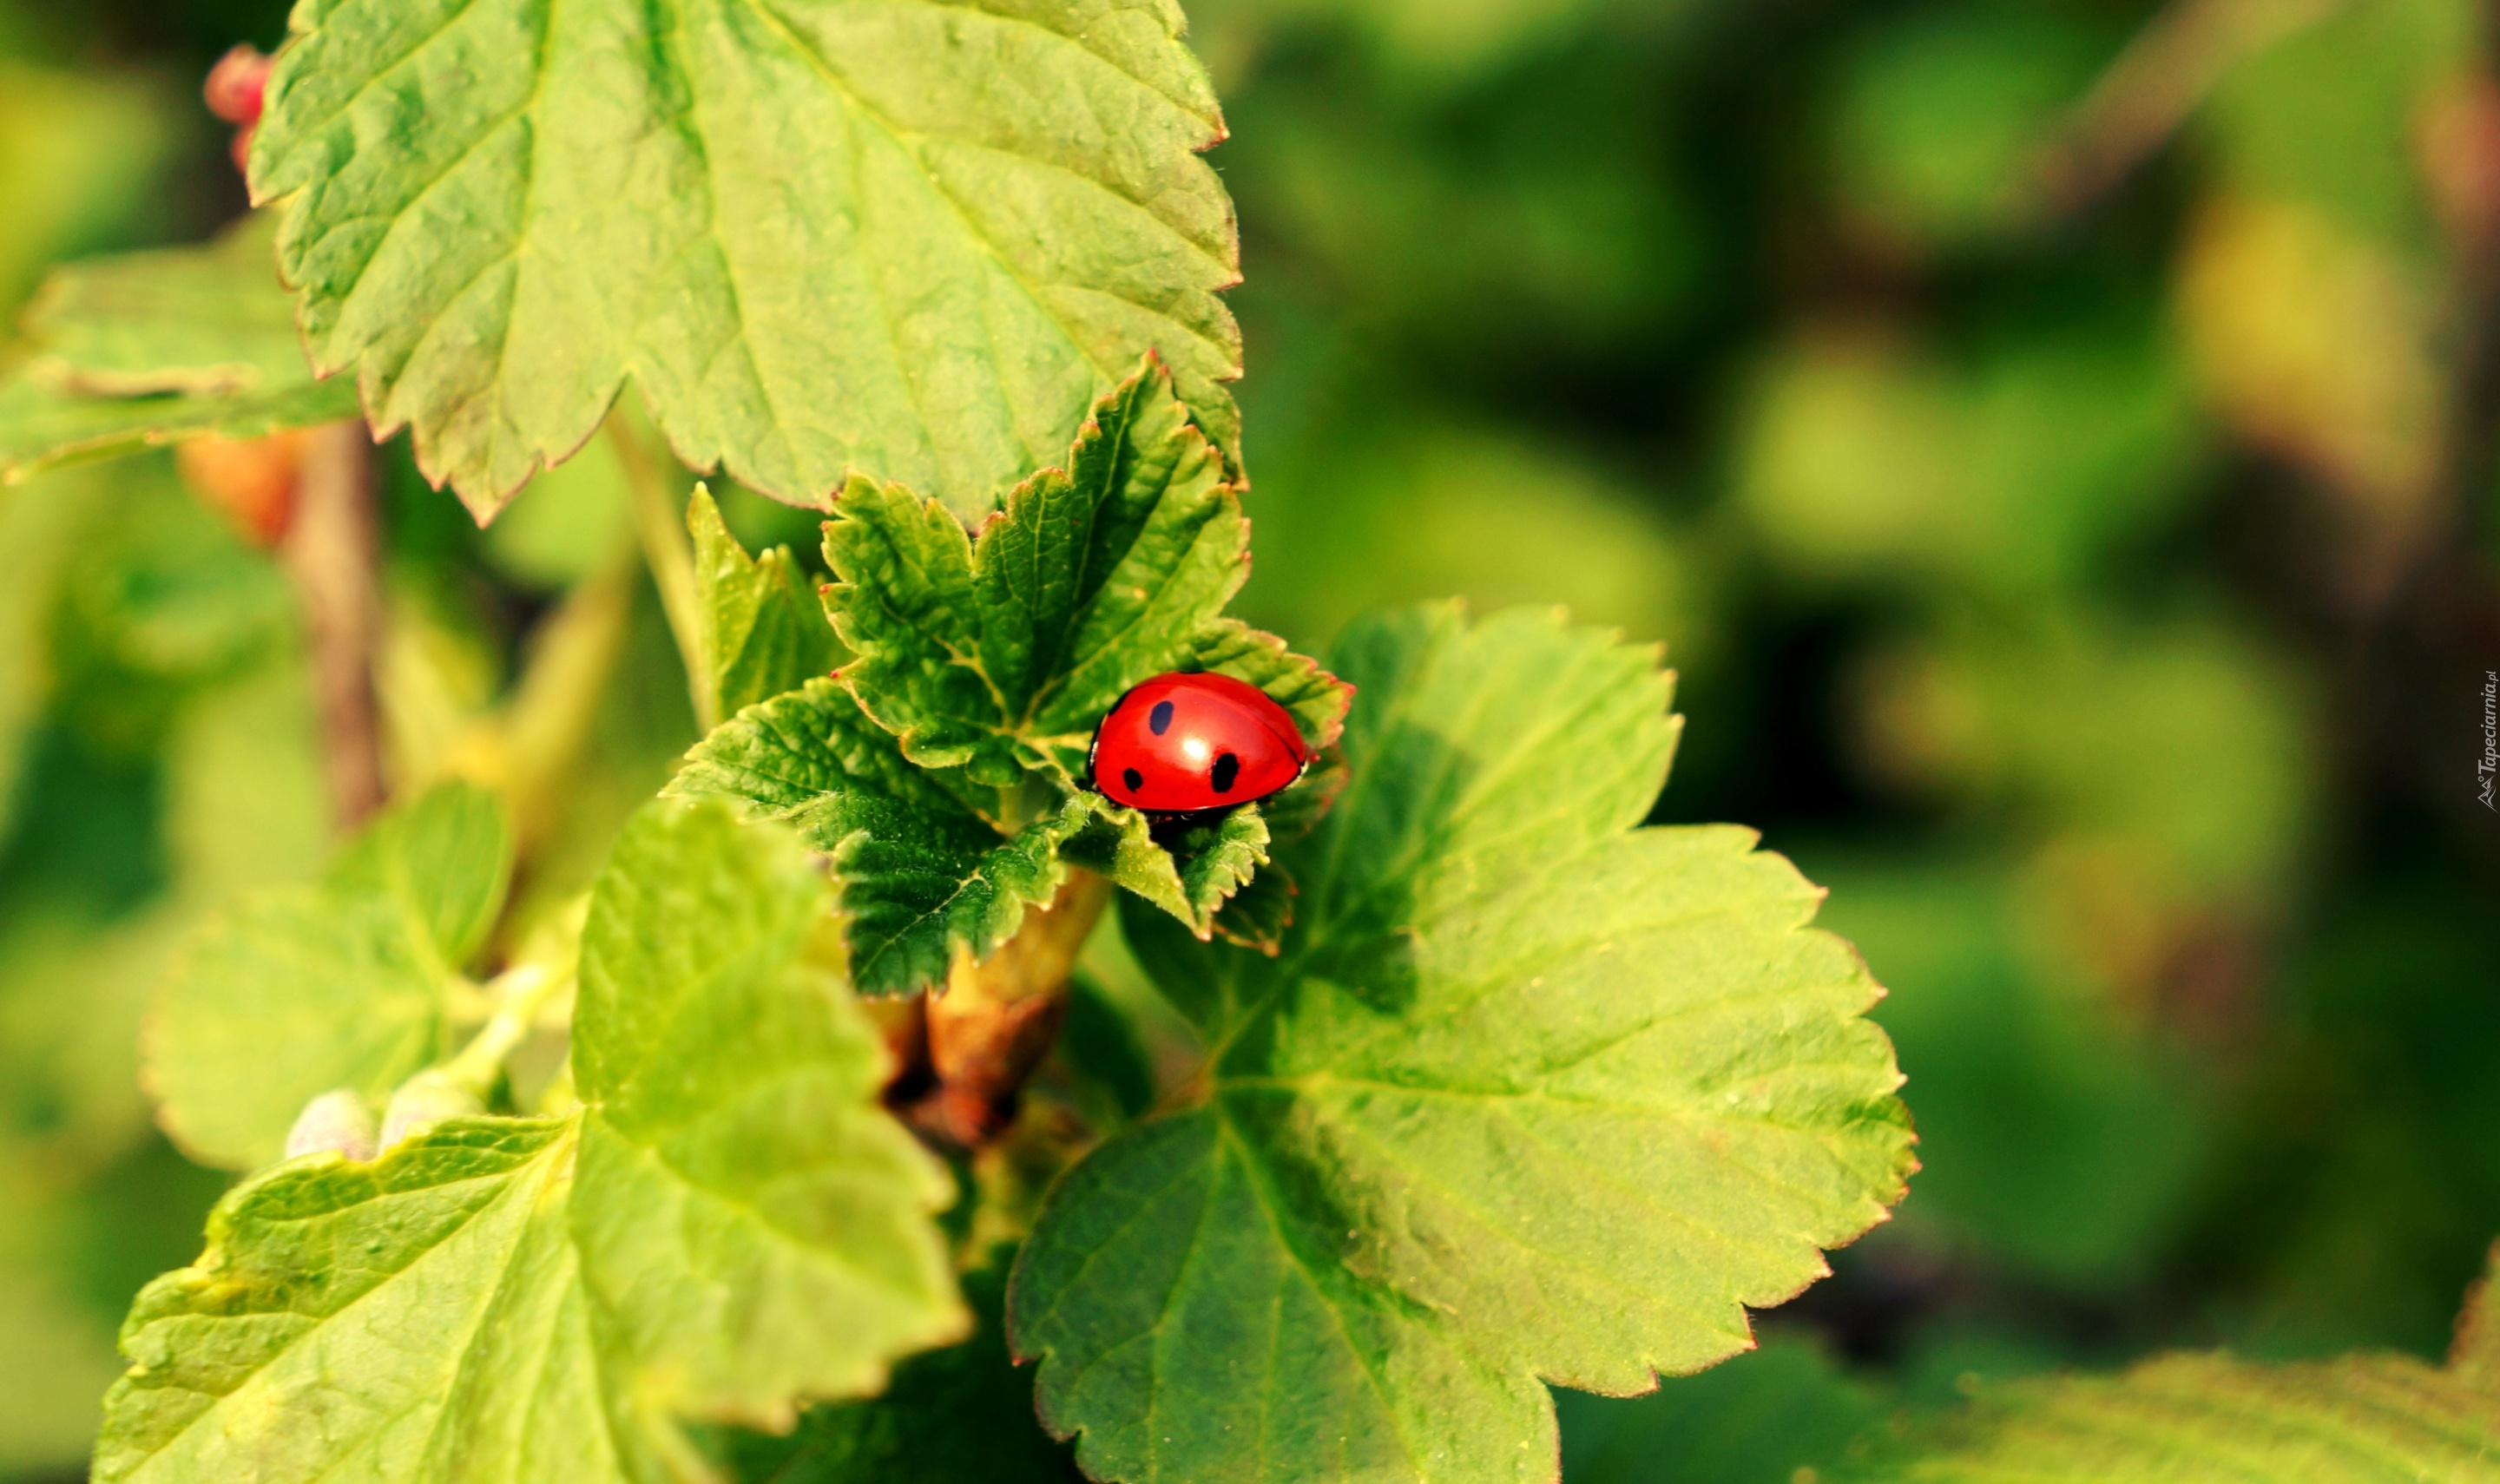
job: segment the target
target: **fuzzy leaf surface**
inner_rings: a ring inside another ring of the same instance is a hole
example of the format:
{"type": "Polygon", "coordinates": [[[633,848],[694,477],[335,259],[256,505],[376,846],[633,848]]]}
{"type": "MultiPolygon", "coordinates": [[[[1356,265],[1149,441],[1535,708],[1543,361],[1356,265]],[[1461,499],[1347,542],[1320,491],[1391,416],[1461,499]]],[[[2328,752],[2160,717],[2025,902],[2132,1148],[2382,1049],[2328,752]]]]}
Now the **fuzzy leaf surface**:
{"type": "Polygon", "coordinates": [[[1889,1041],[1860,1015],[1881,992],[1847,945],[1806,927],[1820,894],[1741,828],[1638,828],[1663,778],[1676,732],[1654,655],[1526,610],[1472,623],[1443,606],[1357,627],[1332,661],[1365,693],[1343,743],[1352,776],[1336,808],[1306,839],[1278,853],[1300,890],[1277,954],[1197,941],[1133,905],[1126,921],[1142,962],[1212,1047],[1202,1104],[1134,1126],[1064,1178],[1019,1261],[1009,1313],[1017,1353],[1039,1359],[1039,1407],[1096,1477],[1125,1480],[1552,1480],[1557,1447],[1544,1380],[1622,1395],[1709,1365],[1750,1343],[1745,1308],[1781,1302],[1826,1272],[1820,1251],[1862,1234],[1902,1192],[1912,1145],[1889,1041]]]}
{"type": "Polygon", "coordinates": [[[884,1052],[837,976],[813,960],[827,887],[784,833],[760,841],[720,807],[661,805],[636,817],[595,891],[583,942],[576,1072],[584,1106],[566,1118],[451,1120],[395,1146],[370,1165],[313,1154],[252,1177],[219,1204],[202,1261],[144,1290],[123,1331],[132,1370],[110,1396],[95,1469],[99,1481],[309,1481],[351,1477],[388,1484],[539,1478],[645,1484],[682,1477],[693,1453],[670,1422],[684,1415],[778,1427],[805,1402],[873,1392],[896,1357],[960,1336],[966,1324],[932,1214],[950,1193],[946,1175],[875,1104],[884,1052]]]}
{"type": "Polygon", "coordinates": [[[248,895],[209,920],[178,957],[156,1005],[145,1045],[148,1081],[162,1104],[161,1120],[197,1158],[231,1168],[250,1168],[278,1158],[294,1117],[312,1097],[337,1087],[352,1088],[378,1099],[446,1050],[448,998],[496,919],[511,870],[512,832],[494,795],[472,785],[444,784],[369,826],[317,886],[248,895]]]}
{"type": "Polygon", "coordinates": [[[307,0],[277,64],[250,162],[255,195],[286,203],[280,260],[299,294],[310,353],[324,371],[353,369],[376,428],[413,427],[419,465],[487,517],[540,467],[578,448],[630,377],[684,459],[794,501],[811,503],[854,475],[909,482],[973,520],[1014,481],[1059,455],[1093,402],[1151,348],[1176,366],[1183,397],[1227,448],[1234,441],[1238,333],[1216,294],[1237,278],[1234,210],[1201,151],[1224,134],[1218,109],[1171,0],[1050,0],[977,6],[924,0],[307,0]]]}
{"type": "Polygon", "coordinates": [[[1941,1424],[1909,1430],[1873,1462],[1845,1475],[1858,1484],[1965,1484],[2013,1478],[2048,1484],[2201,1484],[2222,1478],[2238,1484],[2489,1484],[2500,1479],[2500,1315],[2487,1278],[2469,1301],[2448,1367],[2438,1369],[2407,1355],[2360,1352],[2319,1363],[2268,1367],[2212,1352],[2153,1359],[2118,1376],[2057,1378],[2010,1385],[1941,1424]]]}
{"type": "Polygon", "coordinates": [[[54,271],[28,306],[22,321],[31,345],[0,386],[0,481],[15,482],[59,465],[135,452],[209,433],[242,438],[353,417],[359,410],[349,379],[316,380],[303,353],[290,300],[278,280],[273,254],[274,219],[256,213],[204,245],[150,250],[69,265],[54,271]]]}
{"type": "Polygon", "coordinates": [[[786,548],[775,547],[751,558],[726,527],[708,491],[699,485],[688,507],[687,522],[693,545],[701,620],[701,645],[716,706],[712,714],[724,717],[795,689],[832,670],[838,652],[834,630],[786,548]]]}
{"type": "Polygon", "coordinates": [[[1342,720],[1346,693],[1305,660],[1298,672],[1282,643],[1219,617],[1248,575],[1248,527],[1216,451],[1192,424],[1165,368],[1151,363],[1096,407],[1061,468],[1047,468],[1011,492],[1003,510],[971,535],[936,500],[922,500],[901,486],[856,481],[841,496],[826,533],[826,556],[839,579],[827,598],[843,640],[860,658],[843,672],[868,712],[903,738],[905,755],[926,767],[964,767],[981,783],[1005,787],[1033,769],[1066,781],[1079,776],[1095,725],[1129,688],[1166,670],[1220,667],[1201,660],[1251,661],[1253,685],[1275,681],[1305,707],[1314,746],[1325,746],[1342,720]]]}
{"type": "Polygon", "coordinates": [[[823,678],[736,715],[694,749],[667,791],[673,796],[735,798],[757,815],[788,823],[836,865],[854,982],[864,993],[906,992],[942,982],[958,946],[980,957],[1016,929],[1027,906],[1048,904],[1064,876],[1057,849],[1069,824],[1053,815],[1007,837],[974,808],[974,800],[998,808],[999,794],[914,765],[839,683],[823,678]]]}

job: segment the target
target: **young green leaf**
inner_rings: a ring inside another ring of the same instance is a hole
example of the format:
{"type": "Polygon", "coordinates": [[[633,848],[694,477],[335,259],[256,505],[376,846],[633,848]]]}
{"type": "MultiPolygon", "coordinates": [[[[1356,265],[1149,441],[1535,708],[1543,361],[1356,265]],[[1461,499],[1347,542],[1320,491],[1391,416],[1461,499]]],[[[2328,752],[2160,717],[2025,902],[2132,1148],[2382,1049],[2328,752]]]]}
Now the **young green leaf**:
{"type": "Polygon", "coordinates": [[[839,653],[834,630],[785,547],[774,547],[751,559],[723,522],[708,490],[699,485],[687,508],[687,523],[693,545],[700,612],[700,636],[707,673],[701,681],[712,689],[715,715],[724,717],[795,689],[832,670],[839,653]]]}
{"type": "Polygon", "coordinates": [[[855,480],[838,501],[826,533],[826,557],[839,580],[827,595],[839,631],[859,659],[843,672],[868,712],[902,737],[905,756],[927,767],[963,767],[984,785],[1008,786],[1032,769],[1075,779],[1096,724],[1125,692],[1153,675],[1177,668],[1247,668],[1241,678],[1282,690],[1318,747],[1332,739],[1345,710],[1345,689],[1274,640],[1218,617],[1246,578],[1248,528],[1219,459],[1173,394],[1168,371],[1151,362],[1096,407],[1064,463],[1021,484],[974,537],[937,501],[923,501],[901,487],[855,480]]]}
{"type": "Polygon", "coordinates": [[[1062,849],[1067,860],[1098,872],[1167,912],[1201,939],[1208,936],[1215,914],[1268,861],[1269,833],[1263,811],[1256,803],[1229,810],[1210,823],[1193,822],[1158,827],[1145,815],[1090,792],[1074,796],[1067,813],[1075,826],[1062,849]]]}
{"type": "MultiPolygon", "coordinates": [[[[1163,366],[1152,361],[1096,407],[1065,464],[1030,478],[973,536],[940,502],[920,500],[899,486],[854,480],[827,528],[827,554],[839,579],[827,597],[840,638],[858,657],[840,672],[849,702],[825,686],[736,718],[696,750],[673,792],[731,795],[800,825],[842,873],[857,982],[872,992],[938,984],[958,949],[983,956],[1065,879],[1059,852],[1146,896],[1205,937],[1215,912],[1266,860],[1267,827],[1261,810],[1237,809],[1218,823],[1160,838],[1146,817],[1083,790],[1085,755],[1100,717],[1136,683],[1168,669],[1217,669],[1270,691],[1320,748],[1340,730],[1351,690],[1278,640],[1218,615],[1245,576],[1247,528],[1217,453],[1193,425],[1163,366]]],[[[1302,829],[1333,793],[1335,772],[1329,766],[1275,800],[1302,829]]]]}
{"type": "Polygon", "coordinates": [[[1937,1426],[1908,1429],[1868,1465],[1842,1476],[1867,1484],[1964,1484],[2020,1477],[2045,1484],[2194,1484],[2224,1477],[2243,1484],[2485,1484],[2500,1480],[2500,1387],[2491,1365],[2493,1304],[2488,1280],[2471,1297],[2449,1366],[2442,1370],[2402,1355],[2361,1352],[2320,1363],[2267,1367],[2214,1353],[2173,1355],[2140,1365],[2122,1375],[2032,1381],[2010,1386],[1937,1426]]]}
{"type": "Polygon", "coordinates": [[[1223,136],[1215,100],[1169,0],[1046,0],[1001,9],[910,0],[895,5],[597,0],[557,8],[506,0],[314,0],[297,7],[252,148],[255,193],[287,202],[280,261],[301,296],[310,352],[325,371],[354,368],[376,428],[414,427],[419,465],[487,517],[535,471],[583,443],[630,376],[684,459],[800,503],[817,500],[854,473],[905,481],[976,519],[1010,483],[1058,455],[1091,403],[1150,347],[1172,359],[1187,402],[1229,449],[1237,416],[1222,383],[1237,373],[1237,332],[1216,294],[1237,279],[1234,213],[1216,175],[1196,153],[1223,136]]]}
{"type": "Polygon", "coordinates": [[[1049,816],[1006,836],[974,807],[1002,808],[1000,794],[914,765],[839,682],[820,679],[734,717],[693,750],[666,793],[680,797],[715,796],[739,800],[759,816],[786,823],[834,862],[847,926],[852,978],[863,993],[907,992],[943,982],[958,948],[982,957],[1019,926],[1026,907],[1047,905],[1064,878],[1057,845],[1085,817],[1049,816]]]}
{"type": "Polygon", "coordinates": [[[1300,888],[1278,956],[1191,940],[1149,913],[1124,919],[1140,958],[1213,1047],[1200,1105],[1146,1121],[1102,1146],[1063,1179],[1018,1263],[1009,1320],[1018,1353],[1037,1358],[1043,1418],[1106,1480],[1552,1479],[1556,1437],[1542,1380],[1623,1395],[1716,1362],[1751,1343],[1744,1308],[1782,1302],[1825,1272],[1820,1253],[1880,1221],[1914,1163],[1890,1044],[1861,1015],[1881,992],[1847,945],[1806,927],[1819,893],[1740,828],[1642,828],[1676,737],[1652,654],[1527,611],[1471,624],[1441,606],[1357,628],[1334,660],[1368,694],[1343,743],[1352,777],[1337,807],[1310,837],[1279,853],[1300,888]]]}
{"type": "Polygon", "coordinates": [[[739,824],[722,807],[658,804],[636,817],[595,891],[583,944],[575,1071],[584,1106],[565,1119],[454,1118],[360,1164],[318,1153],[254,1176],[220,1203],[202,1262],[146,1289],[123,1331],[133,1369],[111,1394],[94,1474],[104,1484],[188,1484],[247,1478],[276,1484],[352,1477],[392,1484],[492,1478],[647,1484],[685,1476],[695,1455],[669,1423],[676,1416],[786,1427],[802,1402],[873,1393],[898,1356],[959,1337],[966,1326],[933,1213],[952,1191],[947,1176],[875,1103],[885,1068],[880,1041],[813,949],[829,890],[794,838],[739,824]]]}
{"type": "Polygon", "coordinates": [[[280,1157],[289,1127],[310,1099],[332,1089],[350,1088],[377,1100],[444,1052],[451,995],[500,912],[511,867],[511,831],[494,796],[468,784],[444,784],[378,822],[345,852],[319,886],[249,895],[205,923],[177,962],[158,999],[146,1040],[146,1077],[162,1105],[161,1121],[198,1159],[231,1168],[249,1168],[280,1157]]]}

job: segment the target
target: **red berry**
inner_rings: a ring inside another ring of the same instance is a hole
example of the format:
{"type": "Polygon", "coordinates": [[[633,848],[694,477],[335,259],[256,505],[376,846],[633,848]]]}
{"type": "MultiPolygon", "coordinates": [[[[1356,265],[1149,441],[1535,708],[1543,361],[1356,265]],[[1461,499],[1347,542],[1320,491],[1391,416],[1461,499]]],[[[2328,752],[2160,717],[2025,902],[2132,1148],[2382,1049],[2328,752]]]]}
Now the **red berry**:
{"type": "Polygon", "coordinates": [[[208,109],[216,117],[247,131],[262,114],[271,58],[247,43],[231,48],[214,66],[202,90],[208,109]]]}
{"type": "Polygon", "coordinates": [[[1282,790],[1300,777],[1314,757],[1288,711],[1247,683],[1220,675],[1172,673],[1146,680],[1124,695],[1098,727],[1088,767],[1095,788],[1118,803],[1159,814],[1195,813],[1257,801],[1282,790]]]}

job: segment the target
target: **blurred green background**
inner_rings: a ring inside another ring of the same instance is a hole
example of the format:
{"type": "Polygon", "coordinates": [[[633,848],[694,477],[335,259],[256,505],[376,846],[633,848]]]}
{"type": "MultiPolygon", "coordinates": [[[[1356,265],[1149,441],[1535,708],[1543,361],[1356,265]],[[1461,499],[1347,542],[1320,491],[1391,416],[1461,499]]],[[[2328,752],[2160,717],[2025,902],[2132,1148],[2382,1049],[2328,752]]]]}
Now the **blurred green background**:
{"type": "MultiPolygon", "coordinates": [[[[1990,1378],[2214,1342],[2267,1356],[2385,1345],[2433,1354],[2500,1218],[2500,823],[2475,799],[2483,673],[2500,665],[2500,475],[2494,475],[2500,111],[2484,8],[2463,0],[1198,0],[1192,18],[1236,136],[1215,154],[1241,207],[1256,572],[1243,607],[1309,648],[1368,605],[1458,591],[1485,605],[1552,600],[1667,647],[1692,723],[1661,821],[1742,820],[1833,890],[1825,920],[1859,943],[1884,982],[1926,1165],[1894,1221],[1835,1260],[1836,1276],[1762,1321],[1763,1350],[1642,1400],[1562,1399],[1571,1481],[1790,1481],[1891,1411],[1990,1378]]],[[[235,890],[313,871],[327,833],[285,579],[183,491],[169,457],[59,473],[0,496],[0,1480],[78,1478],[120,1312],[142,1280],[189,1258],[222,1178],[192,1168],[152,1131],[135,1073],[146,988],[187,921],[235,890]]],[[[532,821],[529,889],[552,902],[584,881],[619,816],[693,735],[670,642],[604,471],[568,468],[483,537],[391,453],[385,481],[391,625],[382,684],[400,779],[455,766],[568,593],[610,612],[570,788],[532,821]]],[[[205,236],[243,202],[197,81],[230,42],[279,40],[284,8],[269,0],[0,3],[0,291],[16,305],[52,260],[205,236]]],[[[806,544],[810,518],[733,499],[741,534],[806,544]]]]}

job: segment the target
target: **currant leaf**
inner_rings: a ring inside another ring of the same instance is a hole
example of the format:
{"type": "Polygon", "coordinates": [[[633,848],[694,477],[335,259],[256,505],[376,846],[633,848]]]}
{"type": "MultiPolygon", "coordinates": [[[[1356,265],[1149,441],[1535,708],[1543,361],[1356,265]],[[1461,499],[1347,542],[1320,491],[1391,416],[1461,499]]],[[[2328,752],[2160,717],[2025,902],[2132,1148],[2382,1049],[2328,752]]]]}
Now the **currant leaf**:
{"type": "Polygon", "coordinates": [[[1697,1371],[1751,1344],[1745,1308],[1782,1302],[1826,1271],[1820,1253],[1879,1222],[1914,1165],[1890,1043],[1860,1016],[1881,992],[1846,944],[1806,927],[1820,893],[1740,828],[1642,828],[1677,734],[1654,655],[1530,611],[1472,623],[1441,606],[1357,626],[1332,661],[1367,694],[1341,744],[1352,774],[1337,807],[1306,839],[1278,853],[1300,889],[1276,955],[1195,940],[1133,904],[1123,919],[1141,961],[1212,1048],[1199,1104],[1147,1119],[1101,1147],[1060,1182],[1018,1263],[1009,1320],[1018,1354],[1037,1359],[1041,1414],[1100,1479],[1552,1479],[1556,1437],[1544,1381],[1623,1395],[1649,1389],[1657,1373],[1697,1371]]]}
{"type": "Polygon", "coordinates": [[[1237,416],[1223,383],[1238,373],[1238,333],[1216,294],[1237,279],[1234,216],[1218,177],[1198,153],[1224,134],[1214,97],[1169,0],[1049,0],[1003,9],[911,0],[896,5],[599,0],[555,9],[515,0],[314,0],[297,7],[252,145],[255,195],[285,203],[280,259],[300,295],[309,350],[324,371],[353,369],[377,429],[413,428],[419,466],[487,518],[535,471],[579,447],[631,378],[684,460],[792,501],[811,504],[854,475],[910,482],[970,520],[1065,446],[1089,405],[1150,347],[1169,358],[1197,417],[1231,448],[1237,416]]]}
{"type": "Polygon", "coordinates": [[[734,798],[757,815],[788,823],[836,865],[854,982],[863,993],[907,992],[943,982],[957,951],[981,957],[1015,931],[1027,907],[1047,905],[1064,878],[1057,846],[1083,818],[1054,814],[1006,835],[992,822],[1007,801],[998,792],[915,766],[839,682],[820,679],[735,716],[695,748],[666,792],[674,796],[734,798]]]}
{"type": "Polygon", "coordinates": [[[203,435],[245,437],[354,417],[359,408],[349,380],[316,380],[301,347],[290,301],[277,278],[273,253],[275,219],[255,213],[204,245],[151,250],[66,266],[53,272],[28,306],[22,323],[30,344],[0,387],[0,481],[15,482],[63,464],[131,453],[203,435]]]}
{"type": "Polygon", "coordinates": [[[933,1214],[952,1194],[948,1176],[876,1103],[886,1065],[881,1042],[816,948],[830,889],[787,832],[738,823],[722,806],[656,804],[635,818],[595,890],[582,944],[574,1073],[583,1105],[565,1118],[459,1118],[437,1125],[363,1164],[317,1152],[253,1176],[218,1205],[203,1260],[143,1291],[123,1332],[132,1369],[111,1393],[94,1475],[105,1484],[251,1479],[277,1484],[352,1476],[386,1484],[516,1477],[656,1484],[699,1469],[681,1417],[786,1428],[803,1403],[874,1393],[898,1357],[961,1337],[967,1325],[933,1214]]]}
{"type": "Polygon", "coordinates": [[[180,953],[159,994],[145,1041],[146,1079],[161,1103],[161,1120],[184,1147],[204,1162],[244,1170],[280,1158],[289,1127],[309,1099],[335,1088],[350,1088],[376,1101],[445,1051],[452,997],[501,908],[511,870],[512,835],[501,807],[486,790],[455,782],[440,786],[368,827],[318,885],[247,895],[208,920],[180,953]]]}
{"type": "Polygon", "coordinates": [[[1192,424],[1164,368],[1151,363],[1098,405],[1064,461],[1016,488],[1003,510],[970,535],[937,501],[924,501],[899,486],[854,481],[837,503],[825,553],[839,579],[827,600],[842,638],[859,658],[843,673],[867,710],[903,738],[905,755],[926,767],[963,767],[983,784],[1003,787],[1036,770],[1066,784],[1079,777],[1095,725],[1127,690],[1162,671],[1218,667],[1276,693],[1318,746],[1326,746],[1345,711],[1345,688],[1276,640],[1219,616],[1247,576],[1248,527],[1214,449],[1192,424]]]}

